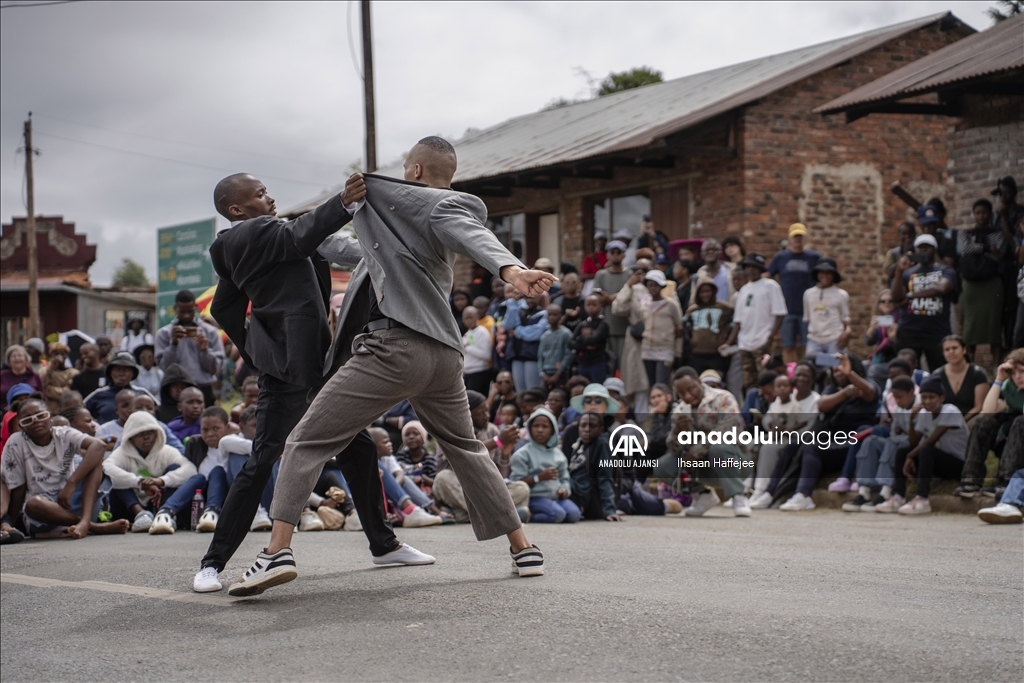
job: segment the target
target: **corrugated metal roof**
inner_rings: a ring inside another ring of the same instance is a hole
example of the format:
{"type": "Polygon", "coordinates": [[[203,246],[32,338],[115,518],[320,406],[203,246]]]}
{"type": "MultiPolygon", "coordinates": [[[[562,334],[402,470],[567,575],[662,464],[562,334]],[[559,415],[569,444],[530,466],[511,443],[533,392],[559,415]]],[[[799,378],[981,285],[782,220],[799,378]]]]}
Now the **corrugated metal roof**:
{"type": "MultiPolygon", "coordinates": [[[[454,142],[458,157],[458,170],[453,182],[459,183],[526,171],[648,146],[662,138],[749,103],[899,37],[948,18],[956,20],[951,13],[945,12],[799,49],[553,109],[519,116],[454,142]]],[[[289,210],[285,215],[296,215],[312,209],[341,190],[341,185],[289,210]]],[[[384,175],[400,175],[401,167],[378,170],[384,175]]]]}
{"type": "Polygon", "coordinates": [[[832,113],[878,101],[900,99],[923,94],[953,83],[1024,67],[1024,15],[1018,15],[1001,22],[987,30],[970,36],[920,59],[815,109],[817,113],[832,113]]]}

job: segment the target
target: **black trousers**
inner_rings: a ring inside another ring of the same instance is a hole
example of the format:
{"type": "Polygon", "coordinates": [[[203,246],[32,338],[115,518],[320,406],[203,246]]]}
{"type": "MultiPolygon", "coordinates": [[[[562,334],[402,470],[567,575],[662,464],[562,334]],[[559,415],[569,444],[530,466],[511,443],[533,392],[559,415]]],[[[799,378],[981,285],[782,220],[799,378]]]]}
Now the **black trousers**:
{"type": "Polygon", "coordinates": [[[922,358],[927,360],[928,372],[933,373],[940,367],[946,363],[942,351],[941,336],[919,335],[904,331],[901,329],[898,334],[897,352],[905,348],[911,349],[917,353],[920,368],[922,358]]]}
{"type": "MultiPolygon", "coordinates": [[[[273,467],[283,452],[285,440],[309,407],[310,388],[290,384],[269,375],[261,375],[259,379],[260,392],[257,407],[257,427],[252,454],[232,483],[221,511],[220,519],[208,550],[201,563],[201,567],[212,567],[222,571],[245,537],[254,518],[264,489],[270,478],[273,467]]],[[[379,556],[396,549],[400,544],[385,517],[382,488],[379,479],[375,443],[364,429],[345,450],[355,457],[339,458],[340,469],[348,481],[355,505],[373,554],[379,556]]]]}

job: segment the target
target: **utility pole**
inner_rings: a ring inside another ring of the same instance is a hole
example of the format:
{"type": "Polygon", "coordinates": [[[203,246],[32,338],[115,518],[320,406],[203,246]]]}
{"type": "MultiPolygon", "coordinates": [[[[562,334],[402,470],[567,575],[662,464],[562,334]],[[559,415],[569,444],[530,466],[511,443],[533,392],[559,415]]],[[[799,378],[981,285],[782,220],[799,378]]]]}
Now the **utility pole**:
{"type": "Polygon", "coordinates": [[[364,99],[366,134],[366,172],[373,172],[377,170],[374,89],[370,9],[370,0],[361,0],[362,45],[363,52],[364,99]]]}
{"type": "Polygon", "coordinates": [[[36,337],[41,337],[40,326],[38,284],[38,263],[34,197],[33,158],[35,151],[32,145],[32,130],[31,111],[29,117],[24,126],[27,202],[28,218],[27,216],[26,236],[28,257],[29,299],[29,311],[27,333],[29,338],[36,337]]]}

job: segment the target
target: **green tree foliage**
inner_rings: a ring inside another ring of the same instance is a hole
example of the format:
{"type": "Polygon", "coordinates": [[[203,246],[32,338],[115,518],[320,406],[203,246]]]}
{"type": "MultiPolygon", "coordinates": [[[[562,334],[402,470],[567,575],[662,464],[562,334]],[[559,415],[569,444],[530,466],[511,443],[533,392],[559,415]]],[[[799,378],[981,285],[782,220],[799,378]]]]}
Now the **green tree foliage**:
{"type": "Polygon", "coordinates": [[[997,23],[1024,12],[1024,3],[1020,0],[997,0],[997,5],[1002,7],[994,7],[987,10],[987,14],[993,21],[993,23],[997,23]]]}
{"type": "Polygon", "coordinates": [[[119,268],[115,271],[113,279],[113,285],[120,286],[148,287],[150,283],[146,275],[144,267],[131,259],[125,258],[119,268]]]}
{"type": "Polygon", "coordinates": [[[647,66],[642,66],[619,72],[612,72],[600,82],[595,95],[599,97],[639,87],[650,84],[663,82],[663,76],[662,72],[647,66]]]}

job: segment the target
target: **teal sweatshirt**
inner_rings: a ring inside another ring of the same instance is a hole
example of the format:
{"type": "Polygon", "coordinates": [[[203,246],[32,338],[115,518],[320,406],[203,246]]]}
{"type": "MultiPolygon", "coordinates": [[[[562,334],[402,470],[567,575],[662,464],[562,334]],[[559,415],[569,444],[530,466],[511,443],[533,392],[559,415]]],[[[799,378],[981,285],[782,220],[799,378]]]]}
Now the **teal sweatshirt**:
{"type": "Polygon", "coordinates": [[[568,461],[558,446],[557,420],[551,412],[543,408],[539,408],[532,413],[526,424],[528,442],[514,453],[511,459],[511,468],[510,479],[517,481],[533,476],[550,467],[556,467],[559,478],[538,482],[531,488],[530,495],[558,500],[558,489],[564,489],[571,493],[571,482],[568,472],[568,461]],[[553,434],[546,444],[539,444],[529,436],[529,430],[533,421],[540,418],[547,418],[553,426],[553,434]]]}

